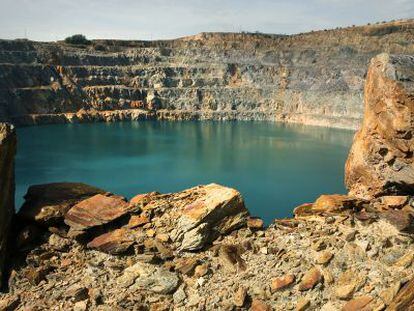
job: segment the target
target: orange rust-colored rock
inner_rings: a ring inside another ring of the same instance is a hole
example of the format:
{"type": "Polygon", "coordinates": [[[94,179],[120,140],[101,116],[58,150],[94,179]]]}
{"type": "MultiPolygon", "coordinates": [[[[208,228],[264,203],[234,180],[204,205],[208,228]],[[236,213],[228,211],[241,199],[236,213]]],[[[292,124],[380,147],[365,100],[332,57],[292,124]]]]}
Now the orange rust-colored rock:
{"type": "Polygon", "coordinates": [[[133,244],[135,240],[135,236],[134,232],[128,229],[124,228],[120,228],[101,235],[95,238],[90,242],[86,245],[90,248],[94,248],[106,253],[115,254],[119,254],[124,252],[133,244]]]}
{"type": "Polygon", "coordinates": [[[352,197],[346,195],[334,194],[331,195],[322,195],[316,200],[312,206],[313,213],[314,212],[338,213],[355,208],[360,205],[360,201],[352,197]]]}
{"type": "Polygon", "coordinates": [[[302,291],[308,290],[313,288],[319,283],[323,281],[323,277],[319,269],[315,268],[313,268],[308,271],[305,274],[302,279],[300,284],[299,285],[299,290],[302,291]]]}
{"type": "Polygon", "coordinates": [[[82,201],[81,201],[70,209],[65,216],[65,223],[71,227],[71,229],[80,231],[108,223],[126,214],[130,209],[129,205],[123,198],[116,196],[107,196],[98,194],[90,198],[82,201]]]}
{"type": "Polygon", "coordinates": [[[343,306],[342,311],[370,311],[363,309],[374,299],[370,296],[361,296],[351,300],[348,302],[343,306]]]}
{"type": "Polygon", "coordinates": [[[399,292],[397,295],[390,304],[387,310],[394,311],[414,311],[414,278],[406,284],[399,292]]]}
{"type": "Polygon", "coordinates": [[[249,217],[247,220],[247,226],[252,229],[262,229],[264,227],[264,223],[262,219],[254,217],[249,217]]]}
{"type": "Polygon", "coordinates": [[[346,195],[336,194],[326,194],[321,196],[312,204],[304,204],[295,208],[294,213],[296,217],[303,217],[315,215],[320,215],[339,214],[346,213],[352,211],[356,211],[360,210],[363,206],[365,201],[357,198],[346,195]]]}
{"type": "Polygon", "coordinates": [[[18,216],[30,221],[35,221],[41,224],[47,224],[59,222],[63,219],[63,217],[71,207],[79,202],[95,195],[105,193],[104,190],[81,183],[72,183],[62,182],[60,183],[55,183],[36,185],[29,187],[27,194],[25,196],[25,201],[18,214],[18,216]]]}
{"type": "Polygon", "coordinates": [[[291,274],[287,274],[287,275],[273,279],[271,285],[271,291],[274,292],[276,291],[287,287],[294,283],[295,279],[295,276],[291,274]]]}
{"type": "Polygon", "coordinates": [[[350,195],[368,199],[388,194],[397,195],[413,194],[414,188],[414,56],[381,54],[371,60],[365,86],[365,107],[364,120],[361,128],[356,135],[346,164],[345,179],[350,195]]]}
{"type": "Polygon", "coordinates": [[[151,193],[139,194],[133,197],[130,201],[131,204],[135,205],[142,206],[146,204],[157,195],[160,194],[157,192],[149,192],[151,193]]]}
{"type": "Polygon", "coordinates": [[[272,310],[271,306],[267,305],[266,303],[262,301],[257,299],[253,299],[251,305],[250,311],[272,311],[272,310]]]}
{"type": "Polygon", "coordinates": [[[146,224],[150,222],[150,220],[148,216],[143,214],[139,215],[131,215],[131,217],[127,225],[127,227],[131,228],[135,228],[146,224]]]}

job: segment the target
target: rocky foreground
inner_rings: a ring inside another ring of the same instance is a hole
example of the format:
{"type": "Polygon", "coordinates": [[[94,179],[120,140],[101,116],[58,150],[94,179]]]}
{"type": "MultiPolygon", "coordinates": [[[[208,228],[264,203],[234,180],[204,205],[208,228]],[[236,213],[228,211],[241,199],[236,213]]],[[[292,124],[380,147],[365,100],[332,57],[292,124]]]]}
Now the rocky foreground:
{"type": "Polygon", "coordinates": [[[414,274],[414,223],[409,213],[414,213],[413,199],[408,197],[384,197],[376,202],[355,201],[345,196],[323,196],[312,205],[306,205],[296,209],[297,219],[277,220],[266,229],[260,219],[249,217],[240,194],[235,190],[214,184],[198,187],[171,194],[150,193],[138,195],[129,201],[96,188],[81,184],[59,183],[31,187],[26,197],[26,202],[18,216],[19,229],[14,242],[14,251],[9,260],[11,272],[8,281],[9,292],[0,296],[3,310],[246,310],[383,310],[388,306],[390,310],[409,310],[402,307],[413,294],[411,278],[414,274]],[[377,212],[380,205],[386,212],[377,212]]]}
{"type": "Polygon", "coordinates": [[[214,184],[199,186],[176,193],[162,194],[155,192],[139,194],[129,200],[101,189],[78,183],[59,183],[33,186],[29,188],[23,205],[14,220],[7,259],[6,292],[0,295],[0,310],[251,310],[256,311],[279,310],[335,310],[352,311],[387,310],[414,311],[414,164],[413,160],[414,106],[413,57],[382,54],[372,60],[366,81],[364,122],[354,141],[346,167],[346,181],[350,194],[321,195],[315,202],[299,206],[294,211],[295,218],[276,220],[266,229],[262,220],[250,216],[241,195],[237,190],[214,184]]]}

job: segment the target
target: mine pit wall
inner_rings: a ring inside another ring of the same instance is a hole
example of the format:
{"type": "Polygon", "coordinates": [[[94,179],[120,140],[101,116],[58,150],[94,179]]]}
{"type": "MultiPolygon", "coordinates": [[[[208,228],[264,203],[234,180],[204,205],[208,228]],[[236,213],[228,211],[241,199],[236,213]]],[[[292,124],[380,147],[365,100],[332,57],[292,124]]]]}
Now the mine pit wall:
{"type": "Polygon", "coordinates": [[[0,287],[2,286],[3,274],[3,269],[7,254],[7,247],[8,235],[12,219],[15,212],[14,205],[15,188],[14,171],[14,158],[16,151],[16,134],[13,126],[4,123],[0,123],[0,287]]]}
{"type": "Polygon", "coordinates": [[[134,120],[138,114],[147,118],[181,120],[192,119],[239,120],[270,120],[355,129],[360,125],[363,113],[363,84],[369,60],[379,53],[414,54],[414,20],[367,26],[314,32],[289,36],[256,34],[206,33],[174,40],[158,41],[131,41],[97,40],[86,46],[72,46],[59,42],[50,43],[19,40],[0,40],[0,120],[12,122],[18,125],[71,122],[134,120]]]}

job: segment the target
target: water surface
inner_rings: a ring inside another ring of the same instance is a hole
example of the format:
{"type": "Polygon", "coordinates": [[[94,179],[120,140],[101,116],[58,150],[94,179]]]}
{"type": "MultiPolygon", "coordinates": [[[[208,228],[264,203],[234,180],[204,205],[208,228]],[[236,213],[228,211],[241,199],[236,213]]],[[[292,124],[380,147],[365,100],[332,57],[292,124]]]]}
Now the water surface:
{"type": "Polygon", "coordinates": [[[16,160],[16,207],[21,206],[28,185],[61,181],[81,181],[130,198],[136,194],[152,191],[173,192],[197,185],[214,182],[233,187],[241,191],[252,214],[263,218],[269,223],[273,218],[290,217],[294,207],[305,202],[310,202],[323,193],[345,193],[343,182],[344,163],[351,143],[353,132],[344,130],[264,122],[173,122],[145,121],[138,122],[50,125],[18,129],[18,152],[16,160]]]}

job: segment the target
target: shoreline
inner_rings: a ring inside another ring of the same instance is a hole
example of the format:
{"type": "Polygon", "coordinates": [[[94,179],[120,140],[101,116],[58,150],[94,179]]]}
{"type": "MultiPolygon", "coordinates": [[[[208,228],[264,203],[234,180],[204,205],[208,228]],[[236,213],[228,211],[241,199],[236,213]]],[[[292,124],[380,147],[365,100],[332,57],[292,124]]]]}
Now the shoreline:
{"type": "Polygon", "coordinates": [[[363,119],[337,117],[303,114],[278,114],[266,112],[247,111],[242,113],[238,112],[228,111],[217,112],[211,111],[185,111],[163,110],[151,111],[139,109],[124,109],[126,110],[84,111],[73,113],[39,114],[34,114],[15,117],[11,117],[11,123],[17,127],[24,127],[40,125],[75,123],[89,123],[104,122],[109,123],[113,122],[150,120],[157,121],[259,121],[278,122],[287,124],[291,124],[348,130],[357,131],[363,119]],[[341,122],[337,122],[339,118],[341,122]]]}

